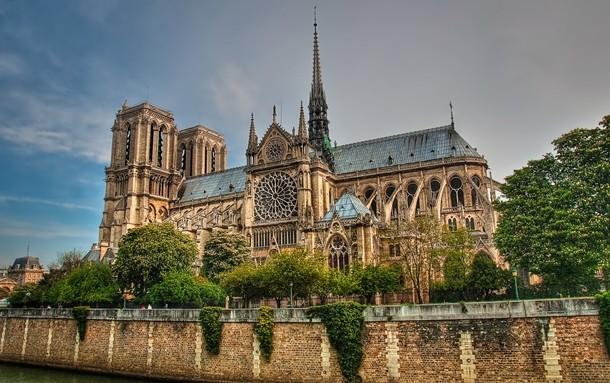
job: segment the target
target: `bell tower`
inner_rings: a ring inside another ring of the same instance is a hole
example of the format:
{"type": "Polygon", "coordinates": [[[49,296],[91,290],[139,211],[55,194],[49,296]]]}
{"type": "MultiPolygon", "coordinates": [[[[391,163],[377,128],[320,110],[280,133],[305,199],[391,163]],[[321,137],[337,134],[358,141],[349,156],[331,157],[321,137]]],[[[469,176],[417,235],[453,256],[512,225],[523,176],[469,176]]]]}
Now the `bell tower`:
{"type": "Polygon", "coordinates": [[[169,216],[169,202],[176,198],[179,184],[183,177],[176,165],[178,133],[172,113],[154,106],[146,102],[130,108],[126,101],[117,114],[112,130],[113,134],[110,166],[106,168],[106,187],[103,217],[99,229],[100,252],[103,257],[108,249],[117,250],[120,239],[129,229],[151,222],[160,222],[169,216]]]}

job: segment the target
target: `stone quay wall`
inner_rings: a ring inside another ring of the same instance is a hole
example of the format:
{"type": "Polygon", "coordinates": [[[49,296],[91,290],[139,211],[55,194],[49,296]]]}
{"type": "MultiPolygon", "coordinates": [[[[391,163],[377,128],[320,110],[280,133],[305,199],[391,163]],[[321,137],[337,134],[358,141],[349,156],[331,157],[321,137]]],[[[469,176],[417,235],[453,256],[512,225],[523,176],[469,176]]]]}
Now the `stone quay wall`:
{"type": "MultiPolygon", "coordinates": [[[[0,362],[26,364],[173,381],[222,382],[321,382],[336,383],[343,382],[336,353],[329,342],[324,325],[319,320],[307,318],[304,309],[274,309],[274,351],[269,361],[262,359],[253,329],[258,313],[257,309],[223,310],[221,318],[223,326],[219,356],[206,353],[199,317],[199,310],[92,310],[87,320],[85,340],[79,341],[75,322],[69,309],[0,309],[0,362]]],[[[597,307],[592,299],[554,299],[542,300],[474,303],[388,306],[373,306],[366,309],[363,337],[364,357],[360,372],[363,383],[409,382],[485,382],[567,382],[610,383],[610,360],[604,343],[597,307]]]]}

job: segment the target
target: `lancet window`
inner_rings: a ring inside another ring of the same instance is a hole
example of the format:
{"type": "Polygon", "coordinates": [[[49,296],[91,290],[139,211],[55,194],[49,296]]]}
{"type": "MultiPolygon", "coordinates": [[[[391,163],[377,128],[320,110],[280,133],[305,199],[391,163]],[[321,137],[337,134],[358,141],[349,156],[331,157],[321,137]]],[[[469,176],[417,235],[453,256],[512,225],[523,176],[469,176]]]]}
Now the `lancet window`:
{"type": "Polygon", "coordinates": [[[335,235],[331,240],[329,250],[330,253],[329,258],[329,266],[334,269],[343,270],[349,266],[349,257],[348,248],[345,241],[343,237],[339,235],[335,235]]]}

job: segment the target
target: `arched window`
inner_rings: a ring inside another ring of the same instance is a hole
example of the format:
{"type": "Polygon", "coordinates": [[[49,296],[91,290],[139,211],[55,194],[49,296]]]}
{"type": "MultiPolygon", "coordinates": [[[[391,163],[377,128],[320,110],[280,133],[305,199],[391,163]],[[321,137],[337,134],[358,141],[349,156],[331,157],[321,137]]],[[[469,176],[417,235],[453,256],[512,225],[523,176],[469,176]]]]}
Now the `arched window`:
{"type": "Polygon", "coordinates": [[[217,171],[216,170],[216,152],[215,148],[212,148],[211,153],[211,167],[210,171],[213,172],[217,171]]]}
{"type": "Polygon", "coordinates": [[[187,172],[188,176],[192,176],[193,174],[193,165],[194,149],[193,151],[194,146],[192,142],[191,142],[189,146],[188,153],[188,170],[187,172]]]}
{"type": "Polygon", "coordinates": [[[457,231],[457,219],[454,217],[450,217],[448,220],[448,226],[449,230],[453,232],[453,231],[457,231]]]}
{"type": "MultiPolygon", "coordinates": [[[[391,218],[397,218],[398,216],[398,202],[396,198],[395,197],[392,203],[391,214],[391,218]]],[[[390,200],[394,193],[396,189],[395,185],[391,185],[387,187],[385,192],[386,196],[386,203],[390,200]]]]}
{"type": "MultiPolygon", "coordinates": [[[[407,189],[407,206],[409,206],[410,207],[415,199],[415,197],[418,188],[416,182],[412,182],[408,184],[407,189]]],[[[416,209],[419,210],[419,199],[417,199],[416,202],[416,209]]]]}
{"type": "Polygon", "coordinates": [[[464,194],[462,186],[462,181],[459,177],[455,176],[450,180],[451,196],[450,194],[451,200],[451,207],[456,208],[460,206],[460,205],[464,206],[464,194]]]}
{"type": "MultiPolygon", "coordinates": [[[[371,187],[370,187],[365,190],[364,195],[367,202],[369,201],[374,194],[375,190],[371,187]]],[[[370,209],[372,213],[376,216],[377,216],[377,208],[376,201],[377,200],[373,199],[370,204],[370,209]]]]}
{"type": "Polygon", "coordinates": [[[478,197],[477,192],[476,190],[480,188],[481,184],[480,178],[477,176],[475,176],[471,178],[473,182],[476,187],[476,189],[472,186],[471,191],[471,198],[472,206],[476,207],[478,204],[478,197]]]}
{"type": "Polygon", "coordinates": [[[159,128],[158,135],[158,147],[157,145],[158,150],[157,165],[162,168],[163,160],[163,134],[163,130],[159,128]]]}
{"type": "Polygon", "coordinates": [[[465,220],[465,225],[467,229],[472,231],[475,230],[475,222],[473,217],[467,217],[465,220]]]}
{"type": "Polygon", "coordinates": [[[348,249],[345,240],[339,235],[335,235],[332,239],[330,243],[330,247],[329,266],[335,269],[342,270],[349,266],[349,258],[348,249]]]}
{"type": "Polygon", "coordinates": [[[430,182],[430,188],[431,192],[430,201],[430,207],[433,207],[436,203],[440,189],[440,183],[437,179],[432,179],[430,182]]]}
{"type": "Polygon", "coordinates": [[[149,141],[149,146],[148,161],[152,163],[153,159],[154,147],[155,130],[155,125],[151,124],[150,128],[149,141]]]}
{"type": "Polygon", "coordinates": [[[181,168],[180,166],[181,171],[181,175],[184,176],[186,175],[186,166],[187,158],[186,147],[183,143],[181,146],[181,168]]]}
{"type": "Polygon", "coordinates": [[[126,139],[125,150],[125,164],[127,165],[130,159],[131,138],[131,129],[130,125],[127,125],[126,139]]]}
{"type": "Polygon", "coordinates": [[[204,169],[203,173],[206,174],[208,173],[208,149],[207,145],[205,146],[204,147],[204,154],[203,158],[204,160],[203,169],[204,169]]]}

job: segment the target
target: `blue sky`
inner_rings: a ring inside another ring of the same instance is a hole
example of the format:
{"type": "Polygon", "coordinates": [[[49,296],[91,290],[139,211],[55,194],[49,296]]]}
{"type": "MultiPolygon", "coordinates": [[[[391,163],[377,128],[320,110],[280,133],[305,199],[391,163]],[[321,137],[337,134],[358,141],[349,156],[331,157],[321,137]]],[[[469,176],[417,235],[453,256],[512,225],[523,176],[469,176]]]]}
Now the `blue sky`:
{"type": "Polygon", "coordinates": [[[103,204],[105,166],[109,164],[111,129],[116,112],[126,99],[130,106],[146,100],[173,112],[179,129],[201,124],[224,134],[229,150],[229,167],[243,165],[251,112],[255,114],[258,137],[271,122],[272,107],[277,104],[279,117],[286,130],[298,125],[298,105],[307,99],[311,80],[313,7],[317,4],[322,72],[329,109],[331,139],[341,144],[449,124],[449,101],[453,102],[456,130],[488,159],[494,178],[501,179],[552,149],[551,140],[576,127],[595,127],[603,115],[610,114],[610,77],[607,70],[610,2],[606,1],[388,1],[181,1],[0,0],[0,158],[3,174],[0,184],[0,267],[29,252],[47,265],[56,258],[57,252],[74,249],[86,252],[97,239],[103,204]]]}

